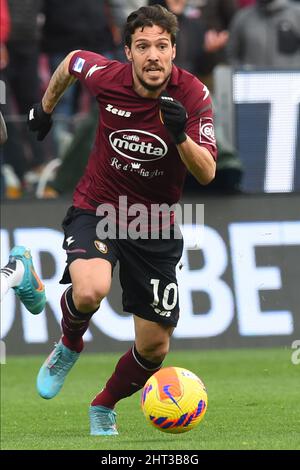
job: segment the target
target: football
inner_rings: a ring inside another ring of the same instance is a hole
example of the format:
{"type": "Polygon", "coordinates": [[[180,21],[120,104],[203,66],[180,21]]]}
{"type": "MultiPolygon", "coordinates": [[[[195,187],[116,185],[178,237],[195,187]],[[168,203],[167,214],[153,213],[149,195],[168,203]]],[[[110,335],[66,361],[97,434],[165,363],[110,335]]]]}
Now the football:
{"type": "Polygon", "coordinates": [[[141,402],[142,409],[147,421],[157,429],[169,433],[181,433],[189,431],[193,429],[200,423],[203,418],[207,408],[208,401],[206,389],[201,379],[192,372],[186,369],[178,367],[168,367],[161,369],[150,377],[146,383],[142,391],[141,402]]]}

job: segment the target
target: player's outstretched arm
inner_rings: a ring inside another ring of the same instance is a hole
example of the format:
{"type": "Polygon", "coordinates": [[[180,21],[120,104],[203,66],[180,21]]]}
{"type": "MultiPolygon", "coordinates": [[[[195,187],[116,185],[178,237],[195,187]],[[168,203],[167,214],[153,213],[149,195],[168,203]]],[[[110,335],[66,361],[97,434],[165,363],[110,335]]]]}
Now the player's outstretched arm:
{"type": "Polygon", "coordinates": [[[71,84],[77,80],[74,76],[69,73],[69,64],[72,57],[76,51],[71,51],[73,52],[69,53],[56,69],[51,78],[42,100],[42,106],[45,113],[50,114],[52,113],[56,105],[66,90],[71,84]]]}
{"type": "Polygon", "coordinates": [[[57,68],[51,78],[41,102],[33,105],[30,110],[28,116],[28,128],[33,132],[37,132],[37,140],[43,140],[50,130],[52,125],[52,120],[51,115],[55,107],[66,90],[72,83],[76,81],[76,77],[72,76],[69,72],[69,64],[73,54],[78,51],[73,51],[66,56],[66,57],[57,68]]]}

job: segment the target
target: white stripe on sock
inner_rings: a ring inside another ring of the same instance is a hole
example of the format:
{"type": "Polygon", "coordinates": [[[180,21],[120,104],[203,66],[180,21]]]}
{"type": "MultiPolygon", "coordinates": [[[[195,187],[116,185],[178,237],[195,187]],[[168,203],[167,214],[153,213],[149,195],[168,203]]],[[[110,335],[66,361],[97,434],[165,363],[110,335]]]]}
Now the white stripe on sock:
{"type": "Polygon", "coordinates": [[[72,287],[71,285],[65,292],[65,301],[67,308],[67,309],[71,317],[74,318],[74,322],[76,322],[78,324],[82,323],[86,323],[87,320],[83,319],[80,319],[72,312],[68,303],[67,296],[67,294],[72,287]]]}
{"type": "Polygon", "coordinates": [[[72,312],[69,306],[67,298],[67,294],[72,287],[71,285],[65,292],[64,294],[65,298],[65,302],[69,313],[73,318],[77,318],[76,317],[72,312]]]}
{"type": "Polygon", "coordinates": [[[137,358],[134,351],[134,345],[132,348],[132,353],[135,360],[140,366],[141,367],[146,370],[151,371],[155,371],[159,369],[161,367],[162,363],[157,365],[155,368],[148,368],[146,367],[142,364],[141,363],[137,358]]]}

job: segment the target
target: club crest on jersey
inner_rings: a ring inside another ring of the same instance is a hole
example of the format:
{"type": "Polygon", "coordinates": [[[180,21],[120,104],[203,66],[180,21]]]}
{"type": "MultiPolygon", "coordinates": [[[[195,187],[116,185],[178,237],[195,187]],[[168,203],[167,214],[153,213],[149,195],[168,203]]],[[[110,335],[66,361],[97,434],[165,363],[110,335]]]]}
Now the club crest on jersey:
{"type": "Polygon", "coordinates": [[[121,130],[115,131],[109,135],[109,139],[111,146],[115,152],[122,156],[131,160],[146,162],[158,160],[164,157],[168,150],[166,143],[158,136],[149,132],[133,129],[125,129],[121,130]]]}
{"type": "Polygon", "coordinates": [[[97,250],[104,254],[106,254],[108,252],[108,248],[106,244],[98,240],[96,240],[95,239],[94,244],[97,250]]]}
{"type": "Polygon", "coordinates": [[[200,119],[200,143],[217,145],[216,144],[213,122],[212,118],[208,117],[205,117],[200,119]]]}

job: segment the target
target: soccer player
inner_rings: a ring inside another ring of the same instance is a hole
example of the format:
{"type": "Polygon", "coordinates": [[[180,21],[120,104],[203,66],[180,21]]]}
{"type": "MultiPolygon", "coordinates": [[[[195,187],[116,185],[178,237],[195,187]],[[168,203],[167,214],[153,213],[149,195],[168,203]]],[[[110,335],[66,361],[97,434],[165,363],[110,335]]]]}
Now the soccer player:
{"type": "Polygon", "coordinates": [[[121,197],[127,196],[128,214],[136,202],[150,210],[152,204],[174,205],[180,198],[187,168],[201,184],[207,184],[214,178],[216,166],[216,146],[214,138],[211,102],[207,88],[192,75],[171,63],[175,57],[177,22],[176,17],[161,6],[142,7],[128,16],[125,31],[125,52],[129,63],[123,64],[93,53],[81,50],[70,53],[54,72],[41,103],[33,106],[29,113],[28,125],[31,131],[36,132],[39,140],[43,139],[51,128],[51,114],[65,90],[78,78],[99,103],[99,123],[95,141],[86,170],[75,190],[72,207],[68,211],[63,223],[65,235],[64,245],[67,255],[67,265],[61,283],[71,283],[62,296],[62,338],[41,368],[37,378],[37,389],[42,398],[51,399],[58,394],[68,373],[77,360],[83,348],[82,337],[88,327],[91,318],[110,289],[114,265],[119,261],[124,311],[134,314],[135,343],[120,359],[104,388],[93,400],[89,409],[91,435],[117,435],[115,406],[117,402],[141,389],[149,377],[160,368],[169,348],[170,337],[177,324],[179,315],[178,290],[175,268],[181,256],[183,241],[174,236],[175,231],[171,214],[170,238],[100,237],[96,227],[101,217],[97,216],[97,207],[104,204],[116,209],[117,214],[122,212],[119,202],[121,197]]]}
{"type": "Polygon", "coordinates": [[[45,288],[42,282],[36,272],[33,265],[31,253],[29,249],[23,246],[15,246],[10,253],[8,262],[0,271],[1,295],[0,299],[1,303],[9,288],[13,288],[16,294],[27,309],[33,314],[38,314],[42,312],[45,306],[46,302],[45,288]]]}

